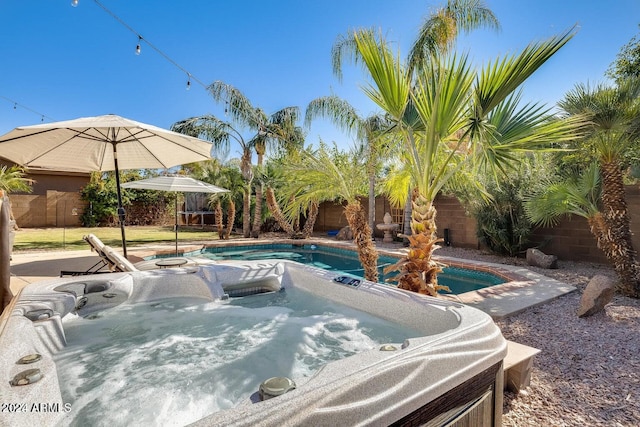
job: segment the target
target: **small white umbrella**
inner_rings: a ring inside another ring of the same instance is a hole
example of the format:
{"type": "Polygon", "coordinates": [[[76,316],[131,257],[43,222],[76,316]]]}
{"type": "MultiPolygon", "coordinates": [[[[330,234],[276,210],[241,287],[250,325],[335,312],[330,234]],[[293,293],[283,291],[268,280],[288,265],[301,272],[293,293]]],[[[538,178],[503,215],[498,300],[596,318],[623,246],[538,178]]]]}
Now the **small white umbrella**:
{"type": "Polygon", "coordinates": [[[114,115],[104,115],[51,123],[19,127],[0,137],[0,157],[28,168],[37,169],[89,172],[96,171],[115,171],[117,187],[118,205],[124,255],[127,256],[124,226],[124,212],[121,198],[119,169],[164,169],[183,164],[210,159],[212,145],[206,141],[114,115]]]}
{"type": "MultiPolygon", "coordinates": [[[[204,193],[220,193],[229,192],[229,190],[201,181],[189,177],[181,176],[161,176],[157,177],[130,182],[122,184],[122,188],[142,189],[149,190],[179,192],[204,193]]],[[[178,237],[177,196],[175,202],[175,238],[176,256],[178,253],[178,237]]]]}

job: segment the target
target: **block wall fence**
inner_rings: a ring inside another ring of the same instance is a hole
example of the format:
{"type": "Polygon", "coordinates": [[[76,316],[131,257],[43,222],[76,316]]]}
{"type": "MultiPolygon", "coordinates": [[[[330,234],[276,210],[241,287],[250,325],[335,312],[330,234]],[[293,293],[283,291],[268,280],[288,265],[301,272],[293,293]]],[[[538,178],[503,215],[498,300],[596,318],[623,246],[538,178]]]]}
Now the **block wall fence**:
{"type": "MultiPolygon", "coordinates": [[[[19,194],[9,195],[14,215],[18,225],[23,228],[38,227],[72,227],[81,226],[80,217],[87,205],[80,198],[79,192],[46,190],[46,194],[19,194]]],[[[585,261],[599,263],[607,263],[606,258],[597,247],[595,239],[590,233],[587,221],[580,217],[573,216],[562,220],[554,227],[542,227],[535,230],[532,237],[532,244],[540,248],[544,253],[557,255],[561,260],[585,261]]],[[[436,222],[438,227],[438,235],[443,238],[446,228],[452,246],[466,248],[481,248],[477,237],[475,220],[466,214],[461,204],[454,197],[438,196],[435,201],[437,212],[436,222]]],[[[315,226],[315,231],[323,233],[333,230],[338,230],[347,225],[343,205],[325,201],[320,206],[318,217],[315,226]]],[[[625,186],[635,248],[640,250],[640,188],[636,186],[625,186]]],[[[376,197],[376,222],[381,222],[385,212],[390,212],[397,222],[401,217],[401,210],[393,210],[385,197],[376,197]]],[[[365,198],[360,201],[365,210],[368,205],[368,200],[365,198]]],[[[382,237],[382,232],[374,230],[375,237],[382,237]]]]}

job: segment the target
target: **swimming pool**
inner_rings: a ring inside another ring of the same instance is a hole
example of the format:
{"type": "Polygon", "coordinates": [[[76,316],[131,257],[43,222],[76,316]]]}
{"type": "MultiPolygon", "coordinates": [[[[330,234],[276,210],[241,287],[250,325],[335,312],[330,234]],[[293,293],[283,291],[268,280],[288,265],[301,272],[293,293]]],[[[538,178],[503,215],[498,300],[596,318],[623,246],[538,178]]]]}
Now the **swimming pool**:
{"type": "MultiPolygon", "coordinates": [[[[248,245],[228,247],[208,247],[199,255],[216,260],[257,260],[280,259],[290,260],[317,267],[322,269],[359,277],[363,277],[363,269],[355,251],[312,244],[297,245],[287,244],[264,244],[260,245],[248,245]]],[[[438,276],[439,283],[449,287],[452,291],[443,293],[460,294],[508,282],[504,278],[488,272],[459,267],[446,267],[438,276]]],[[[378,260],[380,283],[388,282],[397,273],[393,272],[385,275],[382,270],[387,266],[396,263],[398,259],[390,256],[380,256],[378,260]]]]}

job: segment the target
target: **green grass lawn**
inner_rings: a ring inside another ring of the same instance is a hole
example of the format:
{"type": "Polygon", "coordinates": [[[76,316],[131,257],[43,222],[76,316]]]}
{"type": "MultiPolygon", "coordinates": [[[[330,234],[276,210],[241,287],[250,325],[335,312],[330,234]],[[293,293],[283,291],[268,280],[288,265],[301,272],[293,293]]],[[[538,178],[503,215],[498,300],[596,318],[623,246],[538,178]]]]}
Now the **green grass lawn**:
{"type": "MultiPolygon", "coordinates": [[[[41,250],[58,250],[65,249],[69,250],[88,249],[89,245],[81,238],[86,234],[93,233],[107,245],[121,247],[121,232],[119,227],[109,227],[89,228],[79,227],[77,228],[26,228],[16,231],[13,252],[41,250]]],[[[172,226],[126,226],[125,231],[127,247],[153,243],[170,243],[175,242],[175,233],[172,226]]],[[[203,229],[196,227],[180,227],[178,234],[178,243],[187,243],[191,241],[197,241],[218,240],[218,233],[209,229],[203,229]]]]}

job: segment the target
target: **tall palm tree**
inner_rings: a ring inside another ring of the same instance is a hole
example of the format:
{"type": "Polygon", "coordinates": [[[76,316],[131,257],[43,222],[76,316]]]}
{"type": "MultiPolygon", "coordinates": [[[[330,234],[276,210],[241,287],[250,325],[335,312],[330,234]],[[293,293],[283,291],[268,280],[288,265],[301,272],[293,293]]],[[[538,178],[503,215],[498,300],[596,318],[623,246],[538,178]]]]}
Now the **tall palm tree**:
{"type": "MultiPolygon", "coordinates": [[[[236,88],[221,81],[216,81],[207,88],[217,102],[223,101],[227,103],[227,110],[234,122],[254,133],[248,143],[256,151],[258,171],[263,167],[265,153],[268,146],[282,147],[286,150],[295,147],[301,147],[304,139],[300,129],[296,124],[299,113],[298,107],[286,107],[277,111],[269,116],[261,109],[252,105],[248,98],[236,88]]],[[[257,181],[255,187],[256,193],[253,224],[250,235],[255,238],[259,237],[262,220],[263,182],[257,181]]]]}
{"type": "Polygon", "coordinates": [[[612,259],[616,271],[620,280],[620,289],[625,295],[640,298],[640,270],[631,236],[629,215],[625,195],[623,170],[626,165],[626,155],[632,147],[640,142],[640,79],[632,78],[620,81],[616,87],[609,87],[601,84],[594,87],[582,84],[576,85],[559,104],[562,109],[570,117],[578,115],[587,117],[590,122],[589,132],[582,141],[582,146],[599,164],[602,183],[602,213],[604,224],[614,238],[614,250],[608,255],[617,254],[612,259]]]}
{"type": "Polygon", "coordinates": [[[437,240],[435,218],[436,212],[433,202],[438,192],[461,169],[471,167],[483,168],[489,173],[506,169],[511,159],[510,152],[546,148],[551,144],[570,140],[582,122],[580,117],[565,121],[553,120],[549,111],[537,105],[521,105],[518,87],[535,71],[572,38],[572,30],[544,42],[531,44],[519,54],[490,63],[478,72],[474,71],[466,56],[448,55],[444,57],[435,55],[428,58],[414,80],[398,58],[391,51],[385,39],[369,30],[360,30],[353,33],[358,55],[372,79],[372,83],[364,88],[364,92],[393,119],[402,136],[403,154],[399,159],[409,173],[410,183],[414,187],[410,245],[408,256],[395,266],[401,271],[398,277],[400,287],[430,294],[438,293],[436,275],[438,267],[435,263],[425,264],[425,259],[429,259],[437,240]]]}
{"type": "Polygon", "coordinates": [[[328,118],[340,129],[356,136],[366,157],[366,165],[369,185],[368,194],[368,225],[373,231],[375,224],[375,198],[376,194],[375,187],[378,167],[384,147],[385,137],[389,135],[388,131],[391,127],[391,123],[381,114],[375,114],[365,117],[361,117],[353,106],[346,101],[334,95],[313,99],[307,107],[305,115],[305,123],[308,127],[315,118],[328,118]]]}
{"type": "Polygon", "coordinates": [[[246,140],[240,132],[228,122],[223,121],[212,115],[204,115],[190,118],[174,123],[171,128],[174,131],[207,140],[213,143],[214,149],[228,152],[231,141],[235,141],[241,148],[242,152],[240,166],[241,173],[245,183],[243,190],[244,195],[243,202],[243,233],[244,237],[249,237],[250,229],[251,183],[253,179],[252,158],[252,153],[253,147],[250,141],[246,140]]]}
{"type": "Polygon", "coordinates": [[[293,196],[285,209],[285,213],[290,217],[297,216],[302,207],[306,207],[315,202],[326,201],[346,202],[345,213],[347,221],[353,233],[360,261],[364,269],[364,275],[365,279],[377,282],[378,278],[377,261],[378,255],[372,240],[372,231],[367,222],[364,211],[358,200],[359,196],[366,194],[367,181],[366,170],[363,166],[362,158],[354,155],[341,155],[335,150],[331,153],[323,143],[316,152],[304,151],[298,161],[293,161],[285,166],[285,173],[288,178],[288,194],[293,196]]]}

